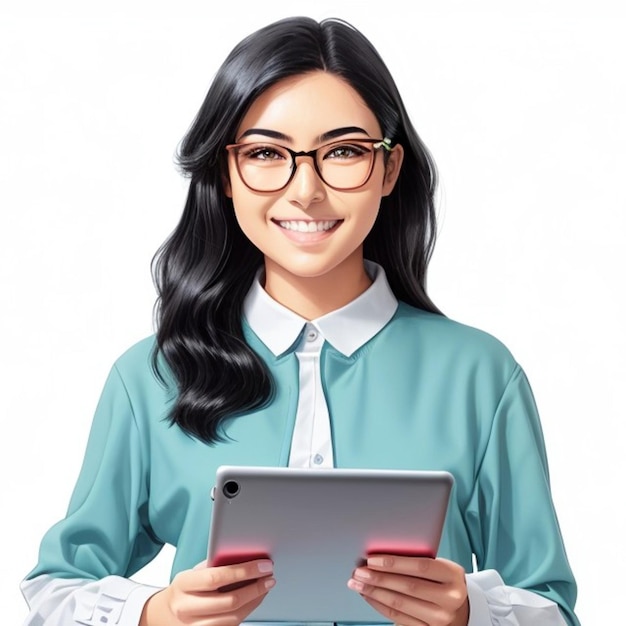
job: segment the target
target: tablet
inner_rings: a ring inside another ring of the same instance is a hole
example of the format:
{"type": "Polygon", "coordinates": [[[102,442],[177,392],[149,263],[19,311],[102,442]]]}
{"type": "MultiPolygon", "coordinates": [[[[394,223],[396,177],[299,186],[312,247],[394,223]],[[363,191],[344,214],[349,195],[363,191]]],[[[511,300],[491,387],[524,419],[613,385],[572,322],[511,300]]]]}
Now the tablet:
{"type": "Polygon", "coordinates": [[[212,492],[213,506],[208,549],[208,565],[223,565],[259,558],[270,558],[274,563],[275,586],[245,621],[339,622],[380,623],[386,620],[358,594],[346,586],[353,571],[369,554],[387,553],[436,557],[453,483],[452,474],[441,471],[369,470],[357,469],[310,469],[222,466],[217,471],[215,486],[212,492]]]}

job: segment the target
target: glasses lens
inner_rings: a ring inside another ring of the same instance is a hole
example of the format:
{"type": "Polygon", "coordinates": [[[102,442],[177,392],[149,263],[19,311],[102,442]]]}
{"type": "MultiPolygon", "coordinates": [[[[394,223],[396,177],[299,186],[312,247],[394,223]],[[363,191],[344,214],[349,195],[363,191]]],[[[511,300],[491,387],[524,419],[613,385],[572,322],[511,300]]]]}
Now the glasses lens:
{"type": "Polygon", "coordinates": [[[242,179],[250,188],[260,191],[273,191],[281,188],[288,182],[291,172],[291,155],[282,147],[270,144],[255,143],[242,146],[237,150],[237,164],[242,179]]]}
{"type": "Polygon", "coordinates": [[[329,186],[339,189],[350,189],[359,187],[366,182],[371,172],[374,154],[371,144],[354,142],[338,142],[321,148],[317,154],[317,163],[323,179],[329,186]]]}

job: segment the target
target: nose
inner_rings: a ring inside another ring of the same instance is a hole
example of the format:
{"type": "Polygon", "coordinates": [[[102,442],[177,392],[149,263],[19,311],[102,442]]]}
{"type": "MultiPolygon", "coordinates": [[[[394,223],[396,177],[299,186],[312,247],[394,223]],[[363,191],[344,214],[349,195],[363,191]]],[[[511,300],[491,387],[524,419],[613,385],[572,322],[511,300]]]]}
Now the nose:
{"type": "Polygon", "coordinates": [[[325,198],[326,190],[324,183],[316,172],[312,158],[309,155],[304,157],[300,156],[296,158],[296,170],[292,179],[287,189],[288,199],[293,203],[305,210],[313,204],[320,202],[325,198]]]}

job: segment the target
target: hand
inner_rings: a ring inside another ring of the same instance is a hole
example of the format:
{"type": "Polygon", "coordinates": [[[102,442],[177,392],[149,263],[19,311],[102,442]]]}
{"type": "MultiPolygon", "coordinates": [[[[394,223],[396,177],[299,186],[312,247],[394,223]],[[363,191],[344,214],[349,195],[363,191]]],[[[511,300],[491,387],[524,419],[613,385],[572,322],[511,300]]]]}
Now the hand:
{"type": "Polygon", "coordinates": [[[462,567],[451,561],[439,558],[393,556],[395,555],[376,555],[368,558],[365,566],[357,568],[348,582],[348,587],[358,592],[374,608],[385,617],[402,626],[467,626],[469,615],[469,605],[464,571],[462,567]]]}
{"type": "Polygon", "coordinates": [[[269,590],[276,582],[272,576],[273,566],[271,560],[261,559],[234,565],[211,567],[201,564],[193,569],[183,571],[177,574],[170,585],[154,595],[145,603],[139,626],[237,626],[260,604],[269,590]],[[232,585],[236,587],[220,591],[221,588],[232,585]]]}

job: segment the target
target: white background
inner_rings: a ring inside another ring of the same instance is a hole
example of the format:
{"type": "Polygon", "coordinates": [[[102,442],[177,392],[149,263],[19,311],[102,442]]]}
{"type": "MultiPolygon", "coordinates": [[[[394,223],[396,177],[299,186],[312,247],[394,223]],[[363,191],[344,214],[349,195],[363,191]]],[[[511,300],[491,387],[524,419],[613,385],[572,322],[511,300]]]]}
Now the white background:
{"type": "MultiPolygon", "coordinates": [[[[416,127],[434,155],[441,174],[439,241],[430,270],[431,297],[449,316],[491,332],[508,345],[529,376],[542,415],[554,495],[570,560],[579,581],[578,613],[584,624],[616,624],[623,619],[624,510],[624,408],[626,335],[624,298],[626,179],[626,21],[615,2],[413,2],[324,2],[109,2],[87,10],[85,2],[25,2],[0,12],[0,293],[2,387],[0,585],[3,624],[21,623],[27,611],[18,589],[19,580],[35,565],[40,537],[63,514],[80,465],[93,411],[112,361],[135,341],[151,333],[154,292],[148,267],[152,255],[177,222],[187,187],[173,165],[173,152],[193,118],[222,59],[240,38],[272,20],[294,14],[344,17],[373,41],[395,76],[416,127]]],[[[165,585],[172,554],[169,550],[138,578],[165,585]]]]}

